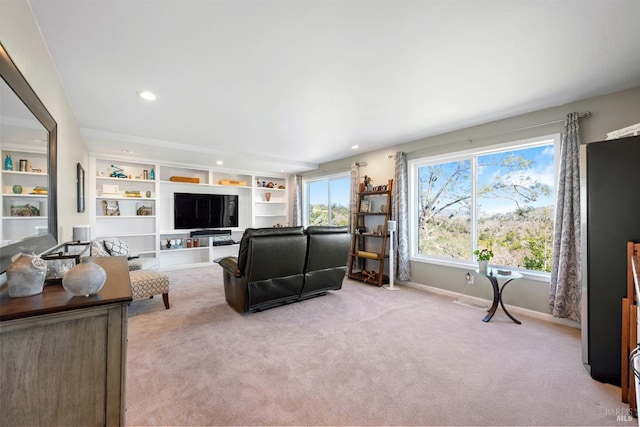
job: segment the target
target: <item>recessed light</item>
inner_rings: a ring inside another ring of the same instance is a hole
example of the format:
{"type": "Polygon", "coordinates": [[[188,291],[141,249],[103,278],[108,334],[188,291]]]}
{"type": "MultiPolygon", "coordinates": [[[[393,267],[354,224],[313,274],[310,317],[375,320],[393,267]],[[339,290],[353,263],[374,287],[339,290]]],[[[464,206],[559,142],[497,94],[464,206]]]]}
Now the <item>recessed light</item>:
{"type": "Polygon", "coordinates": [[[126,154],[133,154],[134,152],[134,151],[126,149],[122,149],[121,151],[126,154]]]}
{"type": "Polygon", "coordinates": [[[150,101],[155,101],[156,99],[156,95],[153,93],[149,91],[141,91],[137,93],[141,98],[150,101]]]}
{"type": "Polygon", "coordinates": [[[355,144],[356,145],[352,145],[351,148],[352,149],[354,149],[355,150],[359,148],[359,145],[355,144]]]}
{"type": "Polygon", "coordinates": [[[221,160],[217,160],[219,161],[216,161],[217,166],[218,165],[222,165],[224,162],[221,160]]]}

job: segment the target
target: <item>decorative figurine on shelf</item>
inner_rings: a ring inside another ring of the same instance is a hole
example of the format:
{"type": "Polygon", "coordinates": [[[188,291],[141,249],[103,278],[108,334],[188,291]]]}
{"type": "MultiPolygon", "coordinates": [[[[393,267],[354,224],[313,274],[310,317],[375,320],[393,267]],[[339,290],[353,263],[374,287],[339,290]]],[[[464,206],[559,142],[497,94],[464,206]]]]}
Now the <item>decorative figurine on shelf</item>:
{"type": "Polygon", "coordinates": [[[119,178],[127,178],[127,176],[123,171],[123,169],[112,164],[112,165],[109,166],[114,169],[110,174],[110,177],[119,178]]]}
{"type": "Polygon", "coordinates": [[[373,179],[370,177],[366,175],[364,177],[364,191],[373,191],[373,187],[371,183],[372,183],[373,179]]]}
{"type": "Polygon", "coordinates": [[[7,155],[4,162],[5,170],[12,171],[13,169],[13,164],[12,159],[10,155],[7,155]]]}

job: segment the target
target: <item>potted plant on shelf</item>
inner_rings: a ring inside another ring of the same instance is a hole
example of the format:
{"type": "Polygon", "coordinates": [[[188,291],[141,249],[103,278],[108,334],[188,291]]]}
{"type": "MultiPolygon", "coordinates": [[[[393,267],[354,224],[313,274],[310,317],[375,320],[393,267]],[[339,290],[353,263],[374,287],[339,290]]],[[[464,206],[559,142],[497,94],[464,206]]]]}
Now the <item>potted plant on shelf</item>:
{"type": "Polygon", "coordinates": [[[479,266],[479,272],[483,274],[487,274],[488,270],[488,263],[494,255],[491,250],[484,248],[486,249],[476,249],[473,253],[476,255],[479,266]]]}

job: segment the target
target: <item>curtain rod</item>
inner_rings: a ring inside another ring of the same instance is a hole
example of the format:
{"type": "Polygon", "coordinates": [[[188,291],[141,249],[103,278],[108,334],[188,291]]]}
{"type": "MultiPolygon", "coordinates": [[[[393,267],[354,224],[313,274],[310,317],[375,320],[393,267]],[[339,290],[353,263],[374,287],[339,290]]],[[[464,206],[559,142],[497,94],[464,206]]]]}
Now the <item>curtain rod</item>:
{"type": "MultiPolygon", "coordinates": [[[[474,138],[470,138],[467,140],[471,143],[476,139],[481,139],[520,131],[549,125],[563,122],[567,119],[559,119],[551,121],[513,129],[482,135],[474,138]]],[[[584,112],[586,113],[579,114],[578,117],[580,119],[588,118],[592,116],[592,112],[584,112]]]]}
{"type": "MultiPolygon", "coordinates": [[[[527,126],[522,127],[478,136],[474,138],[469,138],[465,140],[458,140],[453,142],[462,142],[467,141],[473,143],[474,140],[496,136],[504,134],[511,133],[534,128],[545,126],[558,123],[562,123],[567,119],[565,118],[527,126]]],[[[593,114],[589,111],[583,113],[579,113],[578,118],[583,119],[591,117],[593,114]]],[[[388,159],[395,159],[396,156],[393,154],[388,155],[388,159]]],[[[366,167],[366,161],[361,163],[366,167]]],[[[356,162],[357,167],[361,165],[360,163],[356,162]]]]}

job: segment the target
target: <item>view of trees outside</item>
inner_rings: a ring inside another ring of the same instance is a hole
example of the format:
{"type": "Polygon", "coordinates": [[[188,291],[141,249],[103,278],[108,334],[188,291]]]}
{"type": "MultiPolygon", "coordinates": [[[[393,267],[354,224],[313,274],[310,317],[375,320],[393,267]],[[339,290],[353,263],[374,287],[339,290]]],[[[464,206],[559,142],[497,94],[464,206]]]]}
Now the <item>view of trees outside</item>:
{"type": "Polygon", "coordinates": [[[457,161],[423,166],[418,169],[419,213],[419,234],[418,251],[422,254],[454,259],[471,260],[474,248],[489,248],[494,254],[491,264],[544,272],[551,272],[551,262],[553,230],[554,145],[548,144],[541,146],[468,157],[457,161]],[[477,207],[477,224],[472,224],[472,208],[474,202],[477,207]],[[473,191],[473,164],[476,168],[475,177],[475,195],[473,191]],[[473,245],[474,225],[477,241],[473,245]]]}
{"type": "Polygon", "coordinates": [[[309,225],[326,225],[345,226],[349,224],[350,186],[350,177],[341,177],[325,180],[312,181],[307,184],[308,206],[308,211],[309,225]]]}

